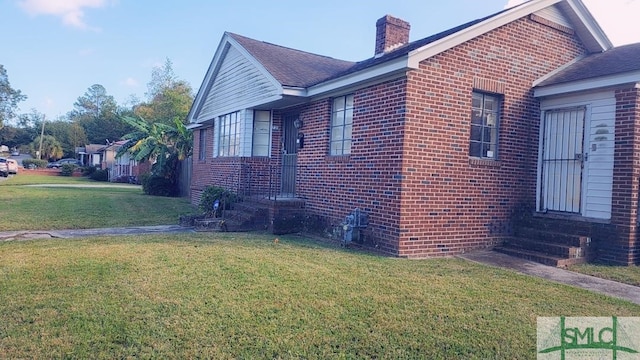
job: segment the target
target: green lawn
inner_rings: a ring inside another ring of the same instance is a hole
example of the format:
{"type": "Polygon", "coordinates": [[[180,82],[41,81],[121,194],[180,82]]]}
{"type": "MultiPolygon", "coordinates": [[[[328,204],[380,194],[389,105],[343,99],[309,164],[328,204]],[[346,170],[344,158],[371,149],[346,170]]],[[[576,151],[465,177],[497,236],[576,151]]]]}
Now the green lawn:
{"type": "Polygon", "coordinates": [[[0,231],[15,230],[46,230],[154,225],[178,223],[179,215],[196,212],[195,208],[189,204],[189,200],[184,198],[169,198],[144,195],[140,187],[126,184],[117,184],[94,182],[85,178],[54,176],[30,175],[25,172],[6,180],[0,182],[0,204],[0,231]],[[101,188],[91,187],[87,188],[79,187],[81,185],[112,185],[118,187],[101,188]],[[42,186],[42,184],[55,184],[56,187],[42,186]]]}
{"type": "Polygon", "coordinates": [[[195,233],[77,240],[48,240],[0,243],[0,357],[5,358],[314,358],[345,358],[504,359],[535,358],[536,316],[634,316],[640,312],[640,306],[579,289],[457,259],[409,260],[379,257],[326,246],[295,237],[281,237],[276,244],[272,235],[195,233]]]}
{"type": "MultiPolygon", "coordinates": [[[[266,234],[184,233],[178,234],[0,242],[0,359],[12,358],[345,358],[504,359],[535,358],[536,316],[634,316],[640,312],[639,305],[512,272],[454,259],[410,260],[380,257],[330,246],[293,236],[276,238],[266,234]]],[[[176,223],[179,215],[196,211],[185,199],[144,196],[139,187],[84,188],[71,185],[98,184],[82,178],[36,176],[21,174],[0,183],[0,230],[85,228],[176,223]],[[55,187],[25,186],[44,183],[64,185],[55,187]]]]}
{"type": "Polygon", "coordinates": [[[570,267],[570,270],[581,273],[628,284],[636,286],[640,286],[640,266],[613,266],[598,264],[581,264],[570,267]]]}

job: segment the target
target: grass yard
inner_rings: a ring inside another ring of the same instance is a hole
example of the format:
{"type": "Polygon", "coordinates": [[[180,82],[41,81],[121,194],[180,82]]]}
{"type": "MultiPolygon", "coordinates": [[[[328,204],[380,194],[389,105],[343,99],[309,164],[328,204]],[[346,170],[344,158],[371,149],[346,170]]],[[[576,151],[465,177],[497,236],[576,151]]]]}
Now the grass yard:
{"type": "Polygon", "coordinates": [[[47,230],[89,228],[176,224],[181,214],[193,213],[197,210],[184,198],[169,198],[144,195],[140,187],[126,184],[115,184],[91,181],[85,178],[54,176],[31,175],[27,173],[20,173],[19,175],[0,182],[0,204],[0,231],[17,230],[47,230]],[[79,187],[84,185],[109,186],[116,187],[79,187]],[[44,184],[53,184],[57,186],[41,186],[44,184]]]}
{"type": "Polygon", "coordinates": [[[343,358],[506,359],[535,358],[536,316],[638,316],[640,306],[579,289],[457,259],[409,260],[380,257],[343,250],[293,237],[281,237],[276,244],[272,235],[198,233],[130,237],[10,242],[0,244],[0,358],[318,358],[343,358]]]}
{"type": "Polygon", "coordinates": [[[613,266],[598,264],[582,264],[571,266],[569,270],[602,278],[620,282],[636,286],[640,286],[640,266],[613,266]]]}

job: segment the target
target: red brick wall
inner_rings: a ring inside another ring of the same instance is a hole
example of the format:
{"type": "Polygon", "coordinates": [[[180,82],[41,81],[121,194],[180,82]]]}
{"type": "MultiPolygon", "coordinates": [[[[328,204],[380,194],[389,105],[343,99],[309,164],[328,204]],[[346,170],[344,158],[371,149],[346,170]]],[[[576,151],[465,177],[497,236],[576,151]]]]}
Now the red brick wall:
{"type": "Polygon", "coordinates": [[[403,20],[387,15],[376,21],[376,35],[375,50],[374,54],[380,54],[400,45],[407,44],[410,38],[410,24],[403,20]]]}
{"type": "Polygon", "coordinates": [[[419,70],[409,72],[406,77],[356,91],[352,153],[346,157],[328,157],[331,99],[319,101],[290,111],[299,111],[303,120],[306,145],[299,153],[298,195],[306,199],[307,212],[327,217],[336,226],[356,206],[370,214],[370,224],[364,236],[382,250],[401,256],[416,257],[453,255],[469,249],[489,246],[509,234],[511,217],[515,209],[527,203],[532,209],[535,197],[539,119],[539,105],[532,95],[532,82],[586,52],[572,34],[523,18],[423,62],[419,70]],[[504,94],[500,126],[499,161],[474,160],[468,157],[471,96],[474,89],[504,94]]]}
{"type": "Polygon", "coordinates": [[[400,220],[400,210],[401,161],[406,80],[403,78],[356,91],[354,95],[353,141],[350,156],[328,156],[332,98],[310,104],[304,107],[290,110],[299,112],[305,126],[301,130],[305,135],[305,147],[298,152],[297,194],[306,200],[305,208],[308,213],[323,216],[336,227],[354,208],[360,208],[369,214],[371,224],[365,233],[367,240],[383,250],[394,254],[398,252],[397,241],[399,235],[398,224],[400,220]]]}
{"type": "Polygon", "coordinates": [[[631,88],[616,91],[616,123],[614,168],[613,181],[612,214],[611,222],[616,226],[616,235],[600,243],[600,260],[627,265],[640,263],[640,250],[637,237],[638,205],[638,193],[640,188],[640,90],[632,86],[631,88]]]}
{"type": "MultiPolygon", "coordinates": [[[[305,147],[298,152],[297,195],[306,200],[306,212],[322,216],[336,227],[356,206],[369,214],[370,226],[364,231],[365,239],[384,251],[400,256],[417,257],[454,255],[467,249],[489,246],[509,233],[512,213],[524,203],[533,208],[535,196],[539,121],[539,103],[532,97],[532,82],[586,52],[571,32],[523,18],[420,63],[420,69],[408,72],[406,76],[354,91],[353,143],[350,156],[329,156],[329,132],[332,99],[319,100],[300,107],[274,112],[272,158],[267,164],[269,168],[279,168],[282,113],[298,112],[304,123],[305,147]],[[470,128],[471,96],[473,89],[502,93],[504,97],[501,116],[498,161],[474,160],[468,157],[470,128]]],[[[206,160],[195,160],[192,184],[192,201],[197,204],[202,188],[227,176],[239,163],[248,159],[213,159],[208,148],[206,160]]],[[[213,131],[208,128],[207,140],[213,139],[213,131]]],[[[193,154],[200,153],[196,142],[193,154]]]]}
{"type": "Polygon", "coordinates": [[[420,70],[408,73],[409,96],[407,102],[403,171],[404,175],[400,224],[399,255],[410,257],[440,256],[460,253],[468,249],[490,246],[509,234],[512,214],[525,203],[532,209],[535,201],[539,119],[539,103],[532,97],[532,82],[586,52],[572,33],[552,28],[526,18],[522,18],[420,63],[420,70]],[[470,130],[471,96],[474,89],[503,95],[499,130],[498,161],[470,159],[468,154],[470,130]]]}
{"type": "MultiPolygon", "coordinates": [[[[222,186],[234,192],[244,196],[257,195],[266,195],[279,189],[279,158],[277,157],[280,152],[280,134],[274,130],[271,152],[276,156],[268,157],[213,157],[214,127],[208,127],[194,131],[194,139],[199,139],[199,131],[206,131],[206,141],[205,158],[194,157],[190,188],[191,192],[191,203],[197,205],[199,203],[202,192],[208,185],[222,186]]],[[[200,142],[196,140],[194,144],[193,154],[200,154],[200,142]]],[[[274,115],[273,122],[274,126],[280,128],[280,116],[274,115]]]]}

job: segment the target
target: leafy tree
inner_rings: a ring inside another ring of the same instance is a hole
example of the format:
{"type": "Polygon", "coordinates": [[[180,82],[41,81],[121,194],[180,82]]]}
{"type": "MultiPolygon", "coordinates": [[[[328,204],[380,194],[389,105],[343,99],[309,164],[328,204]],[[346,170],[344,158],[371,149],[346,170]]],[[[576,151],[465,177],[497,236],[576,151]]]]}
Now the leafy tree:
{"type": "Polygon", "coordinates": [[[148,84],[148,93],[147,91],[148,102],[141,104],[135,108],[135,114],[139,117],[146,119],[150,122],[161,122],[169,125],[173,125],[176,119],[185,122],[190,108],[193,102],[193,91],[190,85],[186,82],[178,79],[174,74],[171,61],[167,58],[163,67],[155,67],[152,71],[151,80],[148,84]]]}
{"type": "Polygon", "coordinates": [[[108,95],[106,90],[102,85],[94,84],[74,103],[74,110],[68,114],[68,118],[73,122],[77,122],[84,130],[88,142],[92,143],[103,144],[109,141],[114,141],[120,139],[123,135],[132,130],[119,120],[118,109],[117,104],[112,95],[108,95]]]}
{"type": "Polygon", "coordinates": [[[32,140],[31,133],[26,129],[18,127],[10,126],[6,126],[0,129],[0,144],[6,145],[10,148],[18,148],[22,145],[28,145],[32,140]]]}
{"type": "MultiPolygon", "coordinates": [[[[42,138],[42,148],[41,159],[58,159],[62,158],[63,154],[63,150],[62,146],[53,136],[49,135],[44,135],[42,138]]],[[[30,149],[32,154],[36,154],[40,146],[40,135],[30,144],[30,149]]]]}
{"type": "Polygon", "coordinates": [[[74,108],[79,115],[87,115],[94,118],[98,118],[105,113],[116,112],[117,106],[116,102],[112,96],[107,94],[106,88],[99,84],[95,84],[88,88],[88,89],[83,96],[79,97],[74,104],[74,108]]]}
{"type": "Polygon", "coordinates": [[[2,64],[0,64],[0,128],[3,127],[4,122],[16,116],[15,112],[18,108],[18,103],[25,100],[27,96],[22,94],[20,90],[16,90],[11,87],[6,70],[2,64]]]}
{"type": "Polygon", "coordinates": [[[71,122],[63,120],[52,121],[45,124],[45,134],[52,135],[61,144],[63,151],[65,157],[74,157],[75,153],[75,148],[87,144],[87,137],[83,127],[77,122],[71,122]]]}
{"type": "Polygon", "coordinates": [[[126,153],[130,153],[137,162],[148,161],[153,162],[152,171],[154,175],[168,179],[175,185],[177,184],[180,160],[184,160],[191,155],[193,145],[192,134],[180,120],[176,119],[173,126],[168,125],[160,122],[148,122],[141,118],[128,116],[121,119],[135,130],[133,132],[126,134],[123,138],[129,141],[118,150],[118,157],[126,153]]]}
{"type": "Polygon", "coordinates": [[[173,70],[173,66],[172,61],[167,57],[163,66],[156,66],[152,69],[151,78],[150,82],[147,85],[148,91],[146,95],[149,99],[153,99],[157,95],[162,92],[163,89],[171,87],[177,81],[177,77],[173,70]]]}

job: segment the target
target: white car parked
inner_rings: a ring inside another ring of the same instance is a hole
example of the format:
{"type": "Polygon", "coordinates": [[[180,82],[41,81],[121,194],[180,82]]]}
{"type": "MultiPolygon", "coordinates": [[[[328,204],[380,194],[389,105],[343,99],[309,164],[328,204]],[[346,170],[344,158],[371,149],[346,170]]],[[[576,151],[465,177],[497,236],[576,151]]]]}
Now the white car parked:
{"type": "Polygon", "coordinates": [[[14,159],[6,159],[7,162],[8,174],[17,174],[18,172],[18,162],[14,159]]]}

